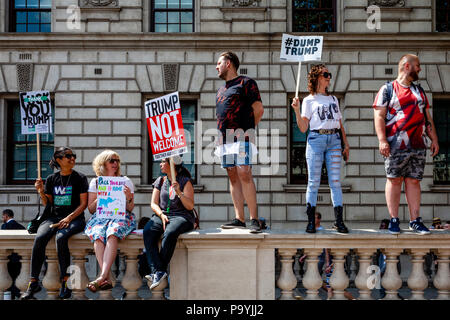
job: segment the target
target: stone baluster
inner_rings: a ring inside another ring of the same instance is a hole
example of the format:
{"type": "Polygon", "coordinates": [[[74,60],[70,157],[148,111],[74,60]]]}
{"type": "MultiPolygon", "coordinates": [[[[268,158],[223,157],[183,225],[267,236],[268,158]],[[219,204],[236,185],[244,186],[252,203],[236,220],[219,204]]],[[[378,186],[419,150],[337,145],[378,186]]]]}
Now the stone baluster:
{"type": "Polygon", "coordinates": [[[357,257],[356,250],[352,249],[350,254],[351,260],[350,258],[349,275],[350,285],[351,287],[355,287],[355,280],[357,275],[358,267],[357,257]]]}
{"type": "Polygon", "coordinates": [[[53,300],[57,299],[61,285],[59,269],[58,268],[58,259],[56,250],[53,248],[47,248],[46,253],[47,257],[47,261],[48,267],[45,276],[42,281],[42,285],[46,288],[47,292],[47,300],[53,300]]]}
{"type": "Polygon", "coordinates": [[[331,276],[330,281],[330,285],[333,289],[333,300],[342,300],[346,299],[344,295],[345,291],[349,284],[349,279],[345,271],[345,266],[344,268],[345,261],[345,257],[348,249],[332,249],[331,253],[333,256],[334,269],[331,276]]]}
{"type": "Polygon", "coordinates": [[[16,251],[21,258],[21,268],[19,276],[16,278],[16,282],[15,283],[16,287],[20,289],[21,293],[25,292],[28,286],[28,284],[30,280],[30,271],[31,253],[32,249],[18,249],[16,251]]]}
{"type": "Polygon", "coordinates": [[[85,265],[88,260],[86,257],[89,249],[71,249],[73,266],[71,266],[73,272],[70,277],[68,283],[69,288],[73,289],[73,300],[86,300],[86,287],[89,281],[86,272],[85,265]]]}
{"type": "Polygon", "coordinates": [[[140,249],[136,248],[127,248],[125,252],[125,257],[126,265],[125,274],[122,279],[121,283],[127,294],[126,296],[126,300],[137,300],[141,298],[138,295],[138,290],[142,284],[142,280],[138,272],[138,260],[137,255],[138,257],[140,249]]]}
{"type": "Polygon", "coordinates": [[[300,280],[301,282],[300,267],[299,259],[301,256],[301,251],[299,250],[297,250],[295,255],[294,258],[294,262],[293,267],[294,273],[297,279],[297,284],[300,280]]]}
{"type": "Polygon", "coordinates": [[[426,275],[425,275],[423,263],[424,261],[424,256],[428,251],[425,249],[411,249],[412,262],[412,270],[408,278],[407,283],[409,288],[411,289],[412,293],[410,300],[424,300],[424,291],[428,286],[428,280],[426,275]]]}
{"type": "Polygon", "coordinates": [[[277,282],[277,286],[281,289],[281,293],[280,300],[287,300],[294,299],[293,295],[293,291],[297,285],[297,279],[294,273],[293,268],[293,263],[294,261],[293,257],[297,253],[296,249],[279,249],[280,258],[281,266],[281,270],[279,278],[277,282]]]}
{"type": "Polygon", "coordinates": [[[449,300],[450,298],[449,291],[450,293],[450,275],[449,266],[450,258],[449,260],[450,254],[450,249],[439,249],[436,253],[438,257],[438,266],[436,275],[434,278],[433,283],[438,291],[438,295],[437,300],[449,300]]]}
{"type": "Polygon", "coordinates": [[[371,300],[371,289],[375,288],[377,284],[381,283],[380,279],[379,268],[374,271],[378,270],[377,274],[373,275],[371,267],[372,263],[372,256],[376,249],[357,249],[357,253],[359,257],[359,271],[355,279],[355,284],[359,291],[359,300],[371,300]],[[373,281],[370,280],[375,280],[375,284],[373,281]]]}
{"type": "MultiPolygon", "coordinates": [[[[100,288],[97,292],[99,293],[98,298],[98,300],[115,300],[115,299],[112,294],[112,289],[104,290],[100,290],[100,288]]],[[[113,288],[115,287],[116,283],[116,278],[113,272],[111,270],[110,272],[109,279],[111,280],[113,288]]],[[[100,277],[101,273],[101,269],[99,267],[99,272],[96,278],[100,277]]]]}
{"type": "Polygon", "coordinates": [[[386,261],[386,269],[385,273],[382,278],[381,284],[386,291],[386,296],[383,298],[386,300],[397,300],[399,299],[397,295],[398,291],[402,285],[402,281],[400,277],[397,269],[398,257],[403,250],[401,249],[385,249],[386,261]]]}
{"type": "MultiPolygon", "coordinates": [[[[160,284],[151,290],[151,294],[152,294],[150,299],[153,300],[165,300],[164,291],[166,287],[167,289],[168,283],[168,277],[166,277],[160,284]]],[[[151,282],[147,281],[147,284],[149,288],[149,290],[152,283],[151,282]]]]}
{"type": "Polygon", "coordinates": [[[318,293],[318,289],[321,288],[323,282],[318,269],[318,260],[319,262],[318,256],[322,251],[322,249],[305,249],[305,253],[307,256],[306,260],[307,264],[307,269],[302,281],[304,286],[307,290],[307,295],[305,300],[320,300],[318,293]]]}
{"type": "Polygon", "coordinates": [[[12,282],[12,279],[9,274],[7,268],[9,250],[0,249],[0,300],[4,299],[3,293],[11,286],[12,282]]]}

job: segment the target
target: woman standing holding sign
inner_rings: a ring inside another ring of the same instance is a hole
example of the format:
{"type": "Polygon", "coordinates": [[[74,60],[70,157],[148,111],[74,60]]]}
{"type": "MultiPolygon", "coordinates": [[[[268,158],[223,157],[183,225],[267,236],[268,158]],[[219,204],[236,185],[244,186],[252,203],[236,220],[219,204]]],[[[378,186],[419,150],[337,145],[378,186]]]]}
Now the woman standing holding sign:
{"type": "Polygon", "coordinates": [[[324,64],[313,65],[308,75],[308,90],[311,94],[303,99],[301,113],[300,115],[299,99],[296,96],[293,101],[292,106],[295,112],[298,126],[301,132],[306,132],[309,126],[310,131],[307,138],[306,156],[308,172],[308,183],[306,196],[308,223],[306,230],[309,233],[315,233],[315,213],[318,190],[320,185],[322,166],[325,159],[328,175],[328,181],[331,191],[331,195],[334,208],[335,220],[333,228],[342,233],[348,233],[348,230],[344,224],[343,219],[342,193],[340,177],[341,157],[343,157],[346,162],[349,155],[349,146],[341,119],[342,119],[338,101],[336,97],[328,94],[328,87],[332,76],[324,64]]]}
{"type": "Polygon", "coordinates": [[[53,170],[58,167],[59,171],[47,177],[45,187],[41,178],[38,178],[35,183],[35,187],[39,194],[43,204],[52,206],[52,217],[42,222],[38,228],[36,237],[33,245],[31,261],[31,278],[26,292],[21,296],[21,300],[33,299],[34,294],[42,290],[39,284],[39,275],[45,259],[45,253],[46,247],[51,238],[56,234],[56,246],[57,250],[61,281],[61,288],[59,294],[59,298],[66,299],[70,297],[72,292],[67,286],[67,281],[69,277],[67,270],[70,264],[70,254],[68,245],[68,241],[71,236],[83,231],[85,224],[84,211],[87,205],[87,193],[88,187],[87,178],[82,174],[74,170],[76,156],[69,147],[60,147],[56,149],[50,162],[50,166],[53,170]]]}
{"type": "Polygon", "coordinates": [[[99,176],[116,177],[121,177],[120,166],[120,158],[118,154],[111,150],[105,150],[94,158],[92,165],[97,177],[92,179],[89,185],[88,196],[88,208],[89,212],[94,214],[87,224],[85,229],[85,233],[94,244],[94,248],[96,256],[101,272],[100,276],[95,280],[89,283],[87,287],[91,292],[95,292],[99,290],[107,290],[113,287],[110,277],[110,269],[117,255],[118,241],[125,238],[129,234],[136,228],[136,221],[135,216],[132,212],[134,205],[134,188],[133,184],[129,178],[125,176],[125,183],[124,190],[126,201],[126,212],[125,219],[121,220],[115,220],[107,218],[98,217],[99,213],[97,209],[97,195],[99,176]]]}

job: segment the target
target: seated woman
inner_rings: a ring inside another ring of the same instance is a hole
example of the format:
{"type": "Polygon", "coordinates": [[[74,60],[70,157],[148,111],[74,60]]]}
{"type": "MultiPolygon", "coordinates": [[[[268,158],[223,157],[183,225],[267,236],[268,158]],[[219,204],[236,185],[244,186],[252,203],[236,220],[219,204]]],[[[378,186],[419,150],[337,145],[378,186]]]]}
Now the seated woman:
{"type": "MultiPolygon", "coordinates": [[[[126,215],[125,220],[114,220],[106,218],[97,217],[97,198],[98,178],[93,178],[89,184],[88,197],[88,208],[89,212],[94,214],[87,224],[85,229],[85,233],[94,244],[95,254],[101,270],[100,276],[95,280],[89,283],[87,287],[92,293],[100,290],[112,289],[112,282],[110,278],[110,269],[116,258],[119,239],[123,239],[135,229],[136,225],[136,220],[132,211],[134,207],[134,188],[133,184],[129,178],[125,176],[126,180],[124,191],[126,198],[126,215]]],[[[92,164],[94,171],[97,176],[110,176],[117,177],[121,176],[120,167],[120,158],[118,154],[111,150],[106,150],[97,155],[92,164]]]]}
{"type": "Polygon", "coordinates": [[[45,255],[46,247],[51,238],[55,235],[61,281],[61,288],[59,294],[59,298],[64,299],[70,298],[72,290],[67,287],[67,281],[69,277],[67,270],[70,265],[70,253],[68,245],[69,238],[73,235],[83,231],[86,224],[85,222],[84,211],[87,205],[87,196],[88,184],[86,176],[74,170],[76,156],[69,147],[59,147],[55,151],[49,165],[52,169],[57,168],[61,170],[48,176],[44,187],[42,179],[37,179],[35,183],[35,187],[44,205],[51,203],[54,215],[40,224],[33,246],[31,260],[31,278],[26,292],[21,296],[21,300],[33,299],[34,295],[42,289],[38,282],[41,269],[45,259],[45,255]]]}
{"type": "Polygon", "coordinates": [[[160,166],[161,172],[167,176],[159,176],[153,184],[154,187],[151,202],[151,207],[154,213],[151,219],[145,226],[143,234],[147,258],[152,273],[144,277],[151,282],[150,289],[157,287],[163,279],[167,277],[167,268],[174,252],[179,235],[194,229],[195,216],[192,212],[194,208],[194,191],[190,173],[186,168],[182,166],[181,161],[179,157],[175,157],[174,162],[179,164],[175,165],[176,179],[173,179],[171,175],[169,159],[165,159],[161,161],[160,166]],[[162,234],[162,243],[160,250],[158,246],[162,234]]]}

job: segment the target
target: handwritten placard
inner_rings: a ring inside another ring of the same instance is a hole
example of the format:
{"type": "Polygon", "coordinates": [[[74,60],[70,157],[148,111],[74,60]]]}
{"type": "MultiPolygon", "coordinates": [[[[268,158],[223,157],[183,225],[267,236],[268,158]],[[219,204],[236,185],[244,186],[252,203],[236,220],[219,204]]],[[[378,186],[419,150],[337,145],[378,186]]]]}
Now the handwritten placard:
{"type": "Polygon", "coordinates": [[[104,218],[114,220],[125,220],[126,216],[126,199],[124,189],[126,182],[126,178],[122,177],[109,177],[102,176],[98,177],[97,200],[97,218],[104,218]]]}

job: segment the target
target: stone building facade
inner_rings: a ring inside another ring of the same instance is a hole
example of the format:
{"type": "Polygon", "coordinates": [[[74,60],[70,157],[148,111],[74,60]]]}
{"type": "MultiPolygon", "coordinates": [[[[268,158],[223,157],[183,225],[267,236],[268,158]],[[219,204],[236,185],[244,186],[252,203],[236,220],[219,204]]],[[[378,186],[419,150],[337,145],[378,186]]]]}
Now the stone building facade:
{"type": "MultiPolygon", "coordinates": [[[[135,213],[137,217],[150,216],[152,168],[143,104],[146,100],[177,90],[181,100],[194,101],[196,120],[194,137],[196,165],[195,203],[200,214],[203,228],[214,227],[235,216],[226,173],[220,167],[219,158],[214,165],[203,160],[212,153],[209,129],[216,129],[215,106],[215,93],[224,82],[217,77],[215,67],[219,54],[226,50],[236,51],[241,61],[241,72],[255,79],[259,85],[265,112],[258,129],[260,148],[269,148],[268,153],[261,152],[259,162],[254,168],[259,214],[270,222],[272,229],[304,229],[306,218],[304,212],[306,184],[293,183],[291,169],[293,124],[289,101],[295,94],[296,64],[279,61],[282,33],[293,33],[293,2],[286,0],[195,0],[192,10],[193,33],[152,32],[152,1],[138,0],[96,1],[77,0],[53,0],[51,7],[51,33],[27,33],[11,32],[11,1],[1,1],[0,9],[0,208],[13,208],[17,220],[25,223],[35,216],[38,198],[31,184],[12,183],[8,177],[12,156],[8,146],[11,142],[9,101],[18,100],[18,92],[30,90],[50,90],[55,108],[54,146],[71,146],[78,156],[76,169],[93,178],[91,163],[95,155],[105,148],[112,148],[121,154],[123,171],[136,184],[135,213]],[[78,28],[73,28],[76,15],[80,18],[78,28]]],[[[358,0],[335,0],[335,32],[317,33],[324,36],[323,61],[332,73],[331,90],[339,99],[351,148],[350,160],[342,168],[345,219],[350,227],[377,227],[381,219],[388,217],[384,192],[385,175],[373,123],[372,103],[379,88],[388,80],[396,77],[398,60],[405,53],[417,53],[421,60],[420,84],[425,88],[431,104],[450,98],[450,35],[445,32],[436,32],[436,4],[431,0],[378,1],[358,0]],[[377,3],[381,9],[381,29],[369,29],[367,6],[377,3]]],[[[433,179],[434,160],[428,156],[422,188],[422,216],[428,224],[435,215],[450,221],[449,188],[433,179]]],[[[326,228],[334,218],[328,187],[323,184],[318,204],[326,228]]],[[[303,98],[307,93],[306,84],[307,64],[303,64],[301,71],[300,94],[303,98]]],[[[402,195],[400,214],[402,222],[409,219],[406,201],[402,195]]]]}

